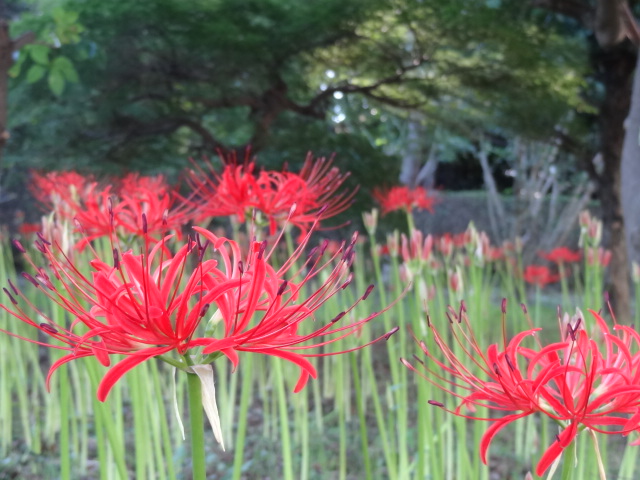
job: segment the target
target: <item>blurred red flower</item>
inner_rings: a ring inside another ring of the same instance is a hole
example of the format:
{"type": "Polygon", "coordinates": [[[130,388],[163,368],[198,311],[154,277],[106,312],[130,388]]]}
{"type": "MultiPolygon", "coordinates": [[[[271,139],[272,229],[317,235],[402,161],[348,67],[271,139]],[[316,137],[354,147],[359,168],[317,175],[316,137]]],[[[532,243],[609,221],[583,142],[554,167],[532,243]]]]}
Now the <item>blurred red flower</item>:
{"type": "Polygon", "coordinates": [[[316,159],[309,153],[300,172],[264,170],[256,171],[256,163],[250,159],[248,150],[244,160],[241,164],[234,153],[223,158],[225,165],[221,173],[218,173],[212,163],[208,162],[204,169],[196,165],[194,170],[189,171],[187,180],[193,193],[190,199],[199,212],[198,219],[203,221],[212,217],[235,215],[239,223],[249,219],[256,213],[264,215],[268,222],[271,234],[275,233],[278,227],[286,222],[297,226],[304,234],[316,220],[324,220],[340,213],[348,208],[357,190],[340,190],[349,175],[340,173],[339,168],[332,166],[333,160],[321,158],[316,159]]]}
{"type": "Polygon", "coordinates": [[[380,204],[383,215],[396,210],[403,210],[409,213],[416,209],[423,209],[433,213],[433,207],[435,202],[435,198],[429,195],[428,191],[423,187],[417,187],[413,189],[403,186],[396,186],[389,189],[373,189],[373,198],[380,204]]]}
{"type": "Polygon", "coordinates": [[[535,285],[541,288],[548,284],[557,282],[561,279],[560,275],[556,274],[552,274],[548,267],[539,265],[530,265],[525,268],[523,275],[523,279],[527,282],[535,285]]]}
{"type": "Polygon", "coordinates": [[[192,212],[185,203],[180,203],[174,191],[161,176],[146,177],[131,173],[120,179],[112,179],[112,183],[104,186],[89,177],[83,177],[73,172],[54,173],[45,174],[33,173],[31,189],[44,206],[52,210],[61,219],[74,223],[77,228],[82,231],[84,238],[76,244],[77,249],[82,249],[91,241],[97,238],[110,236],[114,232],[123,237],[130,235],[143,236],[143,230],[156,240],[170,231],[178,233],[192,219],[192,212]],[[143,226],[143,213],[146,222],[143,226]],[[42,189],[37,195],[36,189],[42,189]]]}
{"type": "Polygon", "coordinates": [[[539,256],[551,262],[558,263],[574,263],[580,261],[582,257],[581,252],[572,250],[564,246],[558,247],[548,252],[538,252],[539,256]]]}

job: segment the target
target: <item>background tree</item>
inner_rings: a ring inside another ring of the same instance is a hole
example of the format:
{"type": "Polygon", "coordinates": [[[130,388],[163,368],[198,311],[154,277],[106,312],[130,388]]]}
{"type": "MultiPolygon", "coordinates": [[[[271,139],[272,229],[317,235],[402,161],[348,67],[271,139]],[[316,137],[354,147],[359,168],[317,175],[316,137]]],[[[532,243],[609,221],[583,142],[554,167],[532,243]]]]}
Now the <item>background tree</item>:
{"type": "MultiPolygon", "coordinates": [[[[597,141],[593,147],[601,156],[601,166],[592,162],[590,152],[585,155],[584,167],[598,184],[598,195],[602,209],[603,224],[608,236],[608,248],[612,250],[610,285],[609,289],[616,314],[621,318],[630,318],[630,305],[629,270],[621,195],[621,167],[622,149],[625,133],[624,122],[630,108],[633,76],[637,60],[637,51],[632,41],[637,37],[634,20],[631,12],[638,2],[623,0],[599,0],[594,4],[588,1],[556,0],[534,0],[533,5],[555,12],[576,22],[582,32],[576,35],[587,35],[593,72],[592,83],[600,87],[592,89],[592,100],[598,106],[597,123],[597,141]]],[[[588,143],[584,151],[589,152],[588,143]]]]}

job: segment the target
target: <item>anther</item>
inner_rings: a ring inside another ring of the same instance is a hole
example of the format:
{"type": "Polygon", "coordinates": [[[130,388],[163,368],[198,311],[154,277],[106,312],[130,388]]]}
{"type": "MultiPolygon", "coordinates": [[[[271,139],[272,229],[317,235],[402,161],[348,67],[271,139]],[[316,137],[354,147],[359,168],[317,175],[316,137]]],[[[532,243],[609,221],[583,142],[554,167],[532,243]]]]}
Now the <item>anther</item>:
{"type": "Polygon", "coordinates": [[[59,333],[57,329],[50,325],[46,323],[40,323],[40,325],[41,329],[46,331],[51,334],[55,334],[59,333]]]}
{"type": "Polygon", "coordinates": [[[50,242],[45,238],[41,232],[37,232],[37,235],[38,237],[42,242],[43,243],[47,245],[52,245],[51,242],[50,242]]]}
{"type": "Polygon", "coordinates": [[[330,323],[335,323],[339,321],[341,319],[346,315],[346,312],[342,311],[344,312],[341,312],[332,319],[330,323]]]}
{"type": "Polygon", "coordinates": [[[267,244],[266,240],[265,240],[261,242],[257,257],[258,259],[262,259],[266,250],[267,244]]]}
{"type": "Polygon", "coordinates": [[[38,288],[40,286],[36,280],[33,276],[25,272],[21,272],[23,273],[21,274],[23,277],[24,278],[38,288]]]}
{"type": "Polygon", "coordinates": [[[386,341],[388,341],[390,337],[400,330],[398,326],[396,326],[384,335],[385,342],[386,341]]]}
{"type": "Polygon", "coordinates": [[[516,368],[512,362],[508,354],[505,354],[505,358],[506,362],[511,370],[514,371],[516,370],[516,368]]]}
{"type": "Polygon", "coordinates": [[[26,253],[26,250],[18,240],[14,239],[12,242],[15,248],[21,253],[26,253]]]}
{"type": "Polygon", "coordinates": [[[283,295],[288,286],[288,282],[287,280],[283,280],[283,282],[278,289],[277,294],[277,296],[279,296],[283,295]]]}
{"type": "Polygon", "coordinates": [[[15,305],[19,304],[18,303],[13,296],[7,289],[8,288],[3,287],[4,292],[5,292],[10,299],[11,302],[15,305]]]}
{"type": "Polygon", "coordinates": [[[374,286],[372,283],[371,286],[370,284],[362,297],[362,300],[366,300],[369,295],[370,295],[374,288],[374,286]]]}
{"type": "Polygon", "coordinates": [[[14,293],[15,295],[19,296],[19,292],[17,288],[15,286],[11,280],[10,278],[8,281],[10,287],[14,293]]]}

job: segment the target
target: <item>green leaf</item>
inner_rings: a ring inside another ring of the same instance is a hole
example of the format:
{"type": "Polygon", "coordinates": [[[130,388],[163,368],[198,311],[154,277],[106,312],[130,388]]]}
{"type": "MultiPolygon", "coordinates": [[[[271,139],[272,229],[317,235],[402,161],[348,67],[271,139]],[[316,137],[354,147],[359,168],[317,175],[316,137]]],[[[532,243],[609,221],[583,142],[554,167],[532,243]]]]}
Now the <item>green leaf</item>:
{"type": "Polygon", "coordinates": [[[11,78],[15,78],[19,76],[23,65],[27,57],[24,53],[20,52],[19,52],[17,60],[14,63],[10,69],[8,73],[11,78]]]}
{"type": "Polygon", "coordinates": [[[49,56],[50,47],[43,45],[31,45],[29,49],[31,58],[38,64],[45,66],[49,64],[48,54],[49,56]]]}
{"type": "Polygon", "coordinates": [[[52,65],[52,69],[60,71],[68,82],[74,83],[78,83],[78,75],[76,70],[73,64],[68,57],[64,56],[60,56],[55,58],[52,65]]]}
{"type": "Polygon", "coordinates": [[[27,72],[26,79],[27,83],[32,84],[37,82],[43,77],[47,70],[46,68],[41,65],[35,64],[29,68],[27,72]]]}
{"type": "Polygon", "coordinates": [[[51,90],[56,96],[60,96],[64,89],[65,83],[65,79],[63,73],[58,69],[53,69],[49,72],[48,79],[48,83],[51,90]]]}

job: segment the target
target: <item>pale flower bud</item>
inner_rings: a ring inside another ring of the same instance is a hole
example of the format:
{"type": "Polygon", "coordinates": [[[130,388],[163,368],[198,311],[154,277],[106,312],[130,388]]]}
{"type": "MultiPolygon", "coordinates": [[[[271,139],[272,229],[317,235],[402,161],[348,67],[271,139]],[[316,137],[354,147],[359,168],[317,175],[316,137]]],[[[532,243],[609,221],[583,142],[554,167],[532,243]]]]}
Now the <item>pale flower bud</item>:
{"type": "Polygon", "coordinates": [[[378,217],[378,208],[373,208],[370,213],[364,212],[363,215],[363,222],[366,229],[370,236],[373,237],[375,233],[377,227],[378,217]]]}

